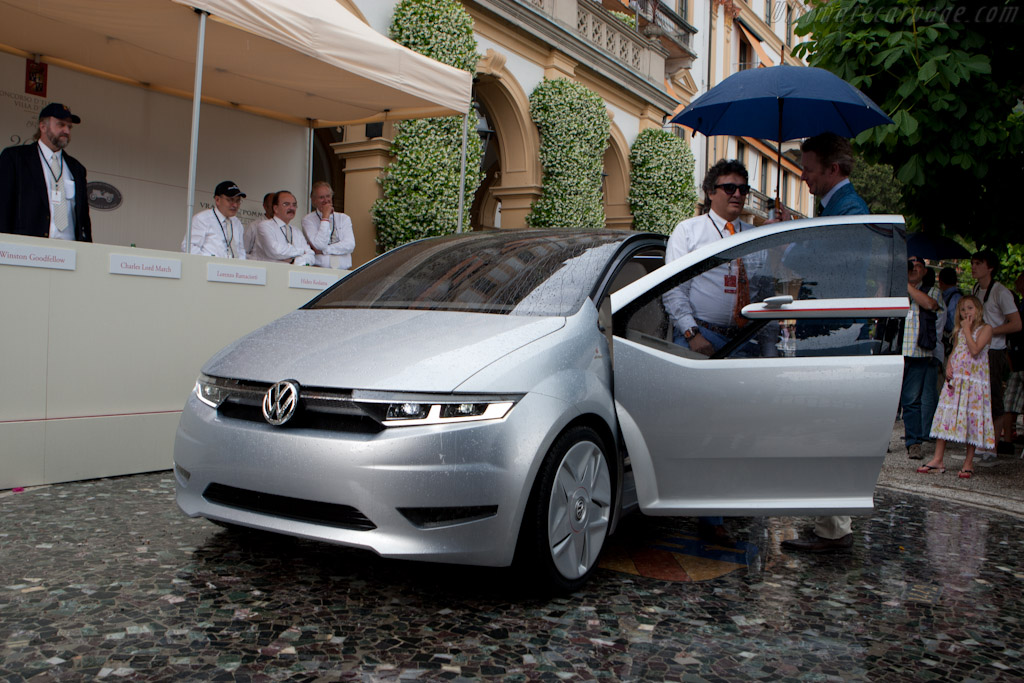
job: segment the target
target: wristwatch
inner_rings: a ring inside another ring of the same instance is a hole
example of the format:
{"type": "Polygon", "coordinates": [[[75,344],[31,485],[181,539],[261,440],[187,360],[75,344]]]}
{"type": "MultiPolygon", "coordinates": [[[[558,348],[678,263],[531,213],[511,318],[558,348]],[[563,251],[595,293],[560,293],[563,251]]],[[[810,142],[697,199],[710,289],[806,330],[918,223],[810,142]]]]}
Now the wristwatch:
{"type": "Polygon", "coordinates": [[[690,340],[699,333],[699,328],[695,326],[688,329],[683,332],[684,339],[688,341],[690,340]]]}

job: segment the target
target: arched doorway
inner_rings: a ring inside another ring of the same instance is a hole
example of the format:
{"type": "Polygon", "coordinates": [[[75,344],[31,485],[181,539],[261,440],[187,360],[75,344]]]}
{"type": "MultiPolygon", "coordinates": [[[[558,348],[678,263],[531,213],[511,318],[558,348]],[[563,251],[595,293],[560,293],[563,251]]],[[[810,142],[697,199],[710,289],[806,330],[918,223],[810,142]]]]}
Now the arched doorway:
{"type": "Polygon", "coordinates": [[[629,203],[630,176],[629,171],[629,147],[623,134],[613,121],[608,146],[605,151],[603,163],[604,181],[603,185],[604,195],[604,207],[606,219],[606,227],[616,229],[631,229],[633,224],[629,203]]]}
{"type": "Polygon", "coordinates": [[[486,117],[487,131],[492,130],[484,159],[485,178],[472,204],[471,221],[474,229],[500,228],[513,229],[526,227],[525,220],[533,202],[540,196],[539,134],[529,115],[529,98],[514,77],[505,67],[505,57],[489,48],[478,64],[475,98],[486,117]]]}

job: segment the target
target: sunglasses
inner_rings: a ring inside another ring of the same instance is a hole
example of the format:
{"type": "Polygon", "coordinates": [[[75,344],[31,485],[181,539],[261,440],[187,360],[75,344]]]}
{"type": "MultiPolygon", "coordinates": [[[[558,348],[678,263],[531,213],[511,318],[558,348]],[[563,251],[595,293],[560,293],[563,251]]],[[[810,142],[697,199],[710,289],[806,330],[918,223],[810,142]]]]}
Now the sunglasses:
{"type": "Polygon", "coordinates": [[[908,260],[908,270],[913,268],[917,265],[926,265],[921,260],[914,258],[908,260]]]}
{"type": "Polygon", "coordinates": [[[715,185],[715,189],[723,189],[727,195],[733,195],[738,189],[741,195],[748,195],[750,191],[751,187],[749,184],[738,185],[733,183],[724,183],[715,185]]]}

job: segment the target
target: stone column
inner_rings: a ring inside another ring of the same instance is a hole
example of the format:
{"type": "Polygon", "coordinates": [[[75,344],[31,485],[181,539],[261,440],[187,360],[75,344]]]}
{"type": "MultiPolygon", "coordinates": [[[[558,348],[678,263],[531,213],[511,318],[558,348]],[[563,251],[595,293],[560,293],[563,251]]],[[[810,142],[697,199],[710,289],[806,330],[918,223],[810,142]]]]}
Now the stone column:
{"type": "Polygon", "coordinates": [[[521,229],[526,228],[526,217],[530,212],[532,203],[540,197],[540,189],[537,185],[515,186],[503,185],[492,189],[492,195],[501,202],[501,229],[521,229]]]}
{"type": "Polygon", "coordinates": [[[377,181],[391,161],[390,150],[391,141],[383,137],[349,142],[335,143],[331,145],[335,154],[345,162],[344,172],[345,176],[344,204],[345,212],[352,220],[356,246],[353,255],[353,267],[357,267],[377,256],[376,237],[376,230],[371,217],[371,210],[374,202],[382,196],[382,189],[377,181]]]}

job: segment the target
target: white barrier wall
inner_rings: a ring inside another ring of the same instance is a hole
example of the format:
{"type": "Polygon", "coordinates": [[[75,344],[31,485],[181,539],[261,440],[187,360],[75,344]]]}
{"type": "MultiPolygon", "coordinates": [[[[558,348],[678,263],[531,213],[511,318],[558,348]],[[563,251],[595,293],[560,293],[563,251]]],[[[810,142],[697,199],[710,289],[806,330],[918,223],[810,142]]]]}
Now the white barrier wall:
{"type": "Polygon", "coordinates": [[[274,263],[217,259],[172,252],[60,241],[0,234],[0,413],[0,489],[165,469],[172,466],[173,437],[180,412],[203,363],[224,345],[305,303],[344,272],[274,263]]]}

